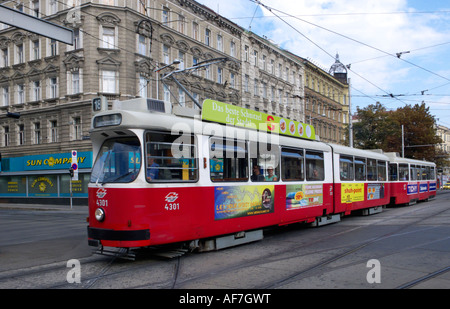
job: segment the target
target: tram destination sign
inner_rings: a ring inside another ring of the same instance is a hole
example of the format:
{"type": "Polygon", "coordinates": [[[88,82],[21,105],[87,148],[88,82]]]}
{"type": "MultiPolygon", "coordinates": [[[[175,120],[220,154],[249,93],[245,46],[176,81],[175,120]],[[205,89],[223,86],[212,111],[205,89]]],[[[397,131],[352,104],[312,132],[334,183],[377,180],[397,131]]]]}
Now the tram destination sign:
{"type": "Polygon", "coordinates": [[[230,125],[255,129],[268,132],[272,132],[293,137],[315,140],[315,130],[313,126],[307,124],[276,116],[248,109],[209,99],[208,99],[203,102],[202,111],[202,120],[211,121],[230,125]]]}

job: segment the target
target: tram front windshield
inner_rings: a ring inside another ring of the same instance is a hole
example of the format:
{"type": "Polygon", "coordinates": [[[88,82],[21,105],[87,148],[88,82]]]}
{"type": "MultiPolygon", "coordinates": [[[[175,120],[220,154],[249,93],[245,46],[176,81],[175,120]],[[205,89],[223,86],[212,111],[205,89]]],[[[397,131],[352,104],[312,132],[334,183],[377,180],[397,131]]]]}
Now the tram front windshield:
{"type": "Polygon", "coordinates": [[[90,181],[94,183],[127,183],[133,181],[137,176],[139,172],[141,164],[141,147],[138,138],[128,137],[124,138],[121,138],[106,140],[101,147],[92,170],[90,181]]]}

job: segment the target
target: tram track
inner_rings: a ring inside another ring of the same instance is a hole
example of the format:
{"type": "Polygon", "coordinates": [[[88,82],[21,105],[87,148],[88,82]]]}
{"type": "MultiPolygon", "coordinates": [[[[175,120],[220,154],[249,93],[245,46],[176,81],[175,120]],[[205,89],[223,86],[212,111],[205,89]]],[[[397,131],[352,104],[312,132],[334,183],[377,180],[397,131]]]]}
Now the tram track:
{"type": "MultiPolygon", "coordinates": [[[[108,257],[95,255],[80,259],[82,270],[82,284],[71,284],[67,282],[66,277],[68,270],[65,262],[61,262],[15,270],[0,271],[0,288],[48,288],[52,289],[65,288],[88,289],[94,288],[119,287],[118,279],[142,277],[142,281],[136,280],[124,283],[121,288],[165,288],[169,289],[190,288],[211,282],[216,278],[232,273],[243,273],[248,267],[261,270],[268,269],[275,263],[282,264],[317,256],[322,257],[315,263],[305,263],[301,269],[288,271],[289,273],[270,280],[255,284],[249,288],[269,289],[284,288],[297,281],[338,268],[348,268],[365,261],[360,259],[336,266],[332,264],[360,252],[371,245],[395,237],[425,231],[434,227],[424,226],[420,229],[408,230],[408,228],[428,219],[445,214],[450,209],[434,208],[432,202],[414,207],[394,208],[372,217],[356,217],[350,218],[349,224],[332,229],[336,233],[325,232],[325,227],[318,228],[325,233],[310,237],[318,231],[311,229],[290,229],[290,231],[276,229],[261,242],[228,249],[209,253],[193,254],[188,253],[184,256],[171,259],[163,259],[153,256],[145,256],[133,262],[120,260],[115,257],[108,257]],[[275,252],[268,251],[257,258],[253,256],[242,259],[231,259],[222,265],[215,267],[200,267],[193,272],[193,263],[215,258],[222,255],[232,255],[232,249],[236,252],[265,248],[278,248],[275,252]],[[374,227],[381,224],[393,226],[389,231],[361,242],[342,243],[326,248],[321,244],[330,243],[342,236],[347,236],[369,227],[374,227]],[[402,225],[394,228],[395,219],[406,218],[402,225]],[[281,247],[276,245],[281,240],[285,244],[281,247]],[[281,233],[287,237],[279,237],[281,233]]],[[[401,289],[410,288],[449,272],[449,267],[445,267],[413,280],[396,286],[401,289]]],[[[381,258],[443,240],[449,237],[445,237],[390,251],[373,257],[381,258]]]]}

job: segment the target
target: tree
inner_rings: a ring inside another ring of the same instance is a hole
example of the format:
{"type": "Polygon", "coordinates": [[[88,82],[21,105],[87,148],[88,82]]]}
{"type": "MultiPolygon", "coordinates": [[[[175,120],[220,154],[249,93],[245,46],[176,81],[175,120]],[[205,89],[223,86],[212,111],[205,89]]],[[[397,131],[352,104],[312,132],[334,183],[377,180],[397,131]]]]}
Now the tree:
{"type": "Polygon", "coordinates": [[[409,105],[398,109],[391,115],[399,127],[404,126],[404,135],[405,157],[436,162],[438,154],[436,145],[442,143],[441,138],[436,133],[436,121],[434,116],[430,114],[429,109],[424,102],[413,106],[409,105]]]}
{"type": "Polygon", "coordinates": [[[392,119],[389,117],[389,113],[384,106],[378,102],[374,105],[370,105],[363,109],[357,108],[357,117],[358,121],[353,124],[354,138],[354,144],[356,148],[367,149],[383,149],[383,143],[392,132],[391,132],[395,127],[392,123],[392,119]]]}
{"type": "Polygon", "coordinates": [[[404,128],[404,133],[405,157],[422,160],[437,162],[440,155],[439,151],[436,145],[443,142],[436,134],[436,120],[430,113],[424,102],[413,106],[409,105],[398,109],[394,111],[387,111],[383,105],[378,102],[374,105],[370,105],[363,109],[357,109],[357,116],[359,121],[354,124],[355,144],[355,148],[370,149],[381,149],[386,152],[397,152],[402,153],[402,124],[404,128]]]}

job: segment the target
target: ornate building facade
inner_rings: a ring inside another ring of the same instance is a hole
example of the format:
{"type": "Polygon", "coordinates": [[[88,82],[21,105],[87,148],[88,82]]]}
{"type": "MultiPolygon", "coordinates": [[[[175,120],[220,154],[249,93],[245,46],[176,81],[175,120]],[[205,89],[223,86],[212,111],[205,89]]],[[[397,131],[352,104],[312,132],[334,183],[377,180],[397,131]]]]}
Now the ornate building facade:
{"type": "Polygon", "coordinates": [[[310,61],[304,59],[305,69],[305,122],[312,124],[315,128],[316,132],[320,137],[322,141],[340,144],[349,144],[346,140],[349,120],[349,86],[347,78],[347,72],[345,68],[339,61],[339,57],[336,55],[336,61],[332,66],[328,73],[310,61]]]}
{"type": "Polygon", "coordinates": [[[86,199],[92,161],[92,148],[89,136],[92,115],[91,102],[94,97],[104,96],[110,105],[115,100],[124,100],[140,97],[155,98],[188,107],[197,108],[193,101],[174,80],[163,79],[162,74],[177,70],[176,79],[199,103],[208,98],[312,124],[316,127],[316,133],[325,141],[339,142],[343,140],[344,126],[348,120],[348,85],[300,57],[281,48],[269,40],[246,30],[193,0],[72,0],[68,1],[48,0],[6,0],[0,4],[74,30],[74,42],[72,46],[16,28],[0,24],[0,154],[1,158],[0,181],[0,201],[28,197],[49,198],[53,201],[68,198],[70,157],[72,150],[78,150],[79,180],[74,185],[74,197],[86,199]],[[209,63],[198,69],[180,72],[197,65],[209,63]]]}

